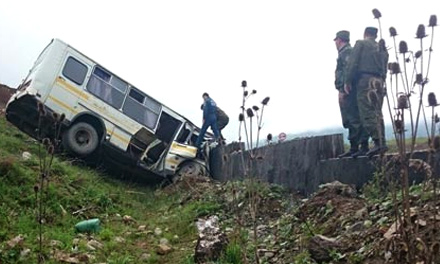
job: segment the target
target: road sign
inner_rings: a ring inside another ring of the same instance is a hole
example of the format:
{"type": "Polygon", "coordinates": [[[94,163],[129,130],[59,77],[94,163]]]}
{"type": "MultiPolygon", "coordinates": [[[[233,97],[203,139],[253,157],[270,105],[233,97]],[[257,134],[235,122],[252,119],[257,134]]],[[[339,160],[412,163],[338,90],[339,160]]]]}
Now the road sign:
{"type": "Polygon", "coordinates": [[[282,132],[278,135],[278,139],[280,143],[281,142],[285,141],[287,137],[286,133],[282,132]]]}

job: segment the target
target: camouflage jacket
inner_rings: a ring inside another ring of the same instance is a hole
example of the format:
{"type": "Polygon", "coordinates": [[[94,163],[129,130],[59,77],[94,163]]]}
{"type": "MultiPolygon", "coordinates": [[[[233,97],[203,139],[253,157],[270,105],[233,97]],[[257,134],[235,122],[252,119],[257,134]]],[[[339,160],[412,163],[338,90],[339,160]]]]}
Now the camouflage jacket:
{"type": "Polygon", "coordinates": [[[354,83],[359,79],[362,74],[368,74],[375,75],[384,79],[386,78],[386,74],[388,59],[388,53],[386,48],[381,48],[377,42],[373,39],[367,39],[363,40],[358,40],[353,48],[351,55],[348,61],[347,68],[345,83],[350,85],[354,83]]]}
{"type": "Polygon", "coordinates": [[[347,43],[346,45],[341,48],[338,52],[337,65],[335,72],[335,85],[336,89],[342,92],[344,91],[344,87],[346,70],[348,60],[352,51],[352,49],[351,45],[347,43]]]}

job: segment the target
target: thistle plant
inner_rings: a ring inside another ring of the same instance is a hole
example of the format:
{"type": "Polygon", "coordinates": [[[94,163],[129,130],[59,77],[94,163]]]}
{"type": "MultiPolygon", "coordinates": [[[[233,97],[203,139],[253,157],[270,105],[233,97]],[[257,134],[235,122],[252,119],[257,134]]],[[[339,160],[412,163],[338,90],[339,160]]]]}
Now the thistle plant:
{"type": "MultiPolygon", "coordinates": [[[[428,163],[424,162],[426,178],[434,176],[439,172],[433,172],[434,165],[432,156],[435,151],[435,140],[440,141],[435,135],[438,118],[434,108],[438,105],[434,92],[428,95],[428,105],[431,109],[431,128],[429,130],[423,102],[426,86],[429,81],[428,77],[432,52],[434,29],[437,25],[436,15],[430,16],[429,25],[431,29],[431,39],[429,49],[425,50],[424,41],[429,37],[426,33],[425,25],[421,24],[417,26],[416,37],[420,45],[419,50],[415,52],[411,51],[406,41],[401,40],[397,47],[397,30],[393,26],[388,29],[394,45],[395,61],[388,64],[390,88],[393,106],[387,96],[388,108],[392,122],[395,137],[399,152],[397,156],[392,159],[397,169],[389,173],[400,179],[402,204],[395,199],[397,190],[393,188],[393,201],[395,205],[394,213],[396,220],[400,225],[399,235],[393,238],[389,243],[405,248],[405,263],[417,263],[420,259],[417,252],[422,244],[425,250],[426,263],[432,263],[434,254],[428,245],[435,240],[434,227],[431,231],[432,235],[430,241],[421,239],[418,235],[418,226],[414,220],[410,206],[409,179],[409,169],[416,167],[417,161],[413,157],[420,119],[423,117],[430,148],[428,163]],[[406,140],[406,122],[409,118],[410,122],[411,141],[408,154],[406,140]],[[413,105],[411,100],[414,95],[418,96],[417,105],[413,105]],[[423,59],[428,51],[428,60],[423,59]],[[416,107],[415,116],[415,122],[413,108],[416,107]]],[[[378,20],[380,29],[381,13],[375,8],[373,12],[374,18],[378,20]]],[[[396,263],[403,263],[401,254],[394,254],[396,263]]],[[[436,179],[429,179],[433,183],[434,195],[436,195],[436,179]]],[[[439,213],[435,206],[431,206],[434,216],[439,213]]],[[[400,248],[395,248],[395,252],[402,252],[400,248]]],[[[388,177],[393,184],[393,177],[388,177]]]]}
{"type": "MultiPolygon", "coordinates": [[[[253,243],[255,263],[260,263],[258,252],[258,234],[257,230],[258,222],[257,224],[258,214],[258,205],[260,201],[259,194],[257,188],[257,183],[255,175],[252,175],[253,171],[253,163],[260,159],[256,157],[255,149],[259,147],[259,138],[261,130],[263,126],[263,118],[264,110],[270,99],[270,97],[265,97],[261,102],[261,106],[255,105],[251,107],[246,107],[246,104],[249,98],[257,94],[257,90],[251,90],[251,93],[247,88],[247,82],[243,80],[241,87],[243,88],[242,97],[241,113],[239,115],[239,141],[241,142],[243,129],[244,130],[246,141],[247,151],[241,150],[241,158],[243,167],[244,177],[247,181],[247,188],[249,192],[249,212],[252,220],[253,234],[253,243]],[[255,130],[255,125],[256,127],[256,142],[255,145],[253,141],[255,130]],[[244,158],[246,154],[248,158],[244,158]]],[[[272,136],[268,136],[267,141],[271,140],[272,136]]],[[[246,263],[248,258],[244,257],[246,263]]]]}
{"type": "Polygon", "coordinates": [[[34,190],[37,207],[37,218],[39,230],[38,231],[39,237],[38,246],[38,263],[43,263],[45,258],[43,251],[43,226],[46,221],[46,203],[49,199],[49,194],[48,192],[51,174],[50,173],[54,158],[55,151],[59,146],[59,141],[61,130],[61,125],[65,117],[65,114],[60,115],[54,112],[51,117],[48,115],[44,105],[39,102],[37,106],[38,110],[38,118],[37,139],[42,142],[38,146],[39,172],[37,182],[34,186],[34,190]],[[50,122],[50,127],[54,130],[49,132],[51,136],[43,138],[43,122],[50,122]]]}

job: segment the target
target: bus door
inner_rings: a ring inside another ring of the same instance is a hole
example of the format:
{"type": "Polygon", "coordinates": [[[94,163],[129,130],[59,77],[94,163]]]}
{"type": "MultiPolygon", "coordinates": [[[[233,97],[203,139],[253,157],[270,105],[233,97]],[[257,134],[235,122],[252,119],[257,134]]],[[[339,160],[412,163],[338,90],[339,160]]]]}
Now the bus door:
{"type": "Polygon", "coordinates": [[[168,171],[175,171],[181,163],[187,160],[191,160],[196,158],[197,152],[197,148],[190,145],[192,133],[193,133],[192,128],[188,123],[184,123],[181,128],[175,139],[172,143],[167,154],[165,165],[165,169],[168,171]]]}

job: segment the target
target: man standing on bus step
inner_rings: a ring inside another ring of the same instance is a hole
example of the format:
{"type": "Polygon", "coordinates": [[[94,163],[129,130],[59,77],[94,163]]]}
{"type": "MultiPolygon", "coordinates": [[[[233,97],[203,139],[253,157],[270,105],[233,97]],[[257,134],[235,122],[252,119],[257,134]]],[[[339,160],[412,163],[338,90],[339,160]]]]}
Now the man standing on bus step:
{"type": "MultiPolygon", "coordinates": [[[[225,143],[225,138],[223,137],[222,130],[226,127],[229,122],[229,118],[227,114],[218,106],[217,107],[217,112],[216,110],[217,116],[217,126],[219,131],[219,135],[220,143],[223,144],[225,143]]],[[[201,105],[201,110],[203,110],[204,104],[201,105]]]]}
{"type": "Polygon", "coordinates": [[[365,155],[368,151],[368,135],[361,125],[356,95],[354,92],[348,94],[344,91],[344,87],[347,63],[351,54],[352,48],[350,44],[350,31],[342,30],[337,33],[334,40],[338,53],[337,64],[335,72],[335,86],[338,92],[339,103],[343,127],[348,129],[348,139],[350,143],[350,147],[348,151],[338,156],[338,158],[356,157],[365,155]]]}
{"type": "Polygon", "coordinates": [[[367,27],[364,32],[364,39],[356,42],[347,65],[347,74],[344,88],[347,93],[354,92],[357,96],[360,118],[363,126],[372,138],[375,146],[365,154],[370,157],[375,155],[385,153],[388,149],[385,139],[384,121],[382,111],[383,100],[385,93],[384,83],[386,76],[388,57],[388,53],[383,40],[380,41],[381,45],[376,41],[378,29],[373,27],[367,27]],[[357,91],[352,91],[352,85],[355,85],[357,91]]]}
{"type": "Polygon", "coordinates": [[[201,130],[199,135],[196,141],[196,145],[200,150],[201,144],[201,143],[208,128],[210,126],[213,131],[216,142],[219,138],[219,133],[217,121],[217,106],[215,102],[212,98],[210,98],[209,94],[205,92],[202,96],[204,101],[203,108],[203,122],[201,130]]]}

